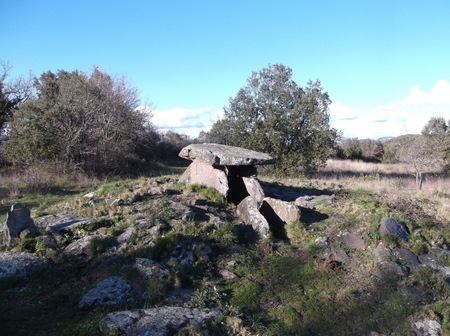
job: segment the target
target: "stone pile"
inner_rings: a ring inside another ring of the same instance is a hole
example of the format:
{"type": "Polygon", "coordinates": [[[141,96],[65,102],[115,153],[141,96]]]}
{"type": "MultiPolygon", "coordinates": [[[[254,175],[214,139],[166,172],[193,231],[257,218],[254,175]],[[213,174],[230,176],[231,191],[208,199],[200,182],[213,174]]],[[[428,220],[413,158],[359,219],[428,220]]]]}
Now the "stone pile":
{"type": "Polygon", "coordinates": [[[274,164],[275,160],[272,156],[262,153],[238,147],[210,143],[208,144],[191,144],[180,151],[179,156],[193,161],[179,180],[187,185],[198,184],[213,188],[220,192],[227,200],[237,205],[237,214],[246,224],[251,225],[260,238],[266,238],[271,230],[276,235],[282,236],[284,224],[300,220],[300,209],[295,205],[282,200],[265,197],[263,189],[256,178],[257,172],[256,165],[274,164]]]}

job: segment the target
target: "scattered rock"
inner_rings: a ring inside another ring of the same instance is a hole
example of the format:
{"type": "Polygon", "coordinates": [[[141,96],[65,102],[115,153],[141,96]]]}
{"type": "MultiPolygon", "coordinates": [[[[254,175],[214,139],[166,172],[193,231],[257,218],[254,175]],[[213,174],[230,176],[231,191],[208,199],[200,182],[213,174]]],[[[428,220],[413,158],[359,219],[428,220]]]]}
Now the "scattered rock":
{"type": "Polygon", "coordinates": [[[88,249],[90,241],[94,238],[106,238],[110,236],[102,235],[89,235],[91,236],[86,236],[79,239],[71,243],[65,247],[64,252],[66,254],[77,256],[85,255],[89,254],[89,253],[88,249]]]}
{"type": "Polygon", "coordinates": [[[252,226],[253,228],[258,234],[260,238],[266,238],[268,234],[270,229],[269,224],[265,217],[260,213],[256,200],[250,196],[247,196],[237,207],[237,214],[242,221],[247,224],[252,226]]]}
{"type": "Polygon", "coordinates": [[[136,335],[157,336],[161,336],[172,335],[188,324],[199,325],[203,327],[210,326],[216,322],[221,313],[218,309],[202,309],[175,307],[158,307],[160,308],[144,309],[118,312],[107,314],[101,321],[99,325],[100,330],[106,335],[110,335],[111,331],[116,331],[128,336],[136,335]]]}
{"type": "Polygon", "coordinates": [[[322,202],[328,205],[332,204],[334,197],[333,195],[322,195],[316,196],[306,195],[302,195],[295,199],[295,205],[300,206],[298,207],[311,210],[315,210],[317,203],[322,202]]]}
{"type": "Polygon", "coordinates": [[[230,279],[234,279],[238,276],[232,272],[228,270],[224,269],[222,270],[220,270],[219,273],[223,279],[228,280],[230,279]]]}
{"type": "Polygon", "coordinates": [[[421,264],[428,265],[438,264],[438,258],[436,255],[432,254],[424,254],[419,256],[418,255],[418,259],[421,264]]]}
{"type": "Polygon", "coordinates": [[[143,292],[137,290],[123,278],[116,276],[112,276],[98,283],[96,287],[89,291],[79,302],[79,308],[85,308],[99,306],[112,306],[130,303],[135,301],[143,297],[143,292]]]}
{"type": "Polygon", "coordinates": [[[90,192],[86,194],[82,197],[89,198],[94,198],[97,194],[94,192],[90,192]]]}
{"type": "Polygon", "coordinates": [[[58,249],[58,246],[56,240],[52,237],[48,235],[44,235],[46,236],[40,236],[36,237],[36,241],[39,241],[43,243],[45,247],[49,249],[56,250],[58,249]]]}
{"type": "Polygon", "coordinates": [[[33,221],[30,216],[30,210],[20,203],[17,203],[11,206],[10,211],[7,212],[6,219],[4,223],[3,236],[3,246],[10,246],[11,239],[18,238],[23,231],[22,238],[33,235],[39,230],[33,221]]]}
{"type": "Polygon", "coordinates": [[[391,250],[383,245],[384,244],[379,244],[373,251],[373,253],[376,258],[378,262],[384,261],[388,261],[394,258],[394,256],[391,250]]]}
{"type": "Polygon", "coordinates": [[[265,196],[262,188],[260,184],[256,178],[252,176],[250,177],[242,177],[246,190],[250,196],[254,198],[259,206],[260,205],[261,205],[265,196]]]}
{"type": "Polygon", "coordinates": [[[409,237],[406,227],[403,223],[396,219],[389,217],[384,217],[380,222],[379,232],[381,236],[387,235],[391,235],[399,238],[405,241],[407,241],[409,237]]]}
{"type": "Polygon", "coordinates": [[[410,324],[413,330],[416,334],[418,336],[440,336],[441,334],[441,330],[442,326],[441,325],[438,321],[429,319],[425,319],[423,320],[419,320],[410,324]]]}
{"type": "Polygon", "coordinates": [[[30,253],[24,252],[0,252],[0,278],[15,277],[23,277],[28,275],[32,271],[39,268],[50,268],[50,262],[46,259],[42,258],[30,253]]]}
{"type": "Polygon", "coordinates": [[[143,258],[137,258],[133,266],[138,272],[141,277],[148,280],[152,279],[153,280],[162,280],[168,277],[170,273],[166,267],[161,264],[149,259],[143,258]]]}
{"type": "Polygon", "coordinates": [[[398,248],[393,250],[394,254],[413,272],[420,263],[419,260],[416,255],[412,252],[406,249],[400,248],[398,248]]]}
{"type": "Polygon", "coordinates": [[[395,262],[391,261],[381,261],[383,262],[379,263],[379,267],[382,271],[390,274],[402,276],[407,274],[408,272],[406,268],[406,267],[400,265],[395,262]]]}
{"type": "Polygon", "coordinates": [[[119,245],[129,241],[137,232],[136,227],[132,226],[129,226],[124,232],[119,235],[116,239],[119,244],[119,245]]]}
{"type": "Polygon", "coordinates": [[[170,305],[174,305],[183,304],[190,301],[192,298],[194,293],[194,289],[187,288],[183,288],[181,289],[177,289],[169,291],[164,298],[164,300],[165,304],[170,305]]]}
{"type": "Polygon", "coordinates": [[[45,228],[49,232],[56,234],[60,234],[64,232],[71,231],[78,226],[83,224],[87,224],[91,222],[91,220],[78,215],[72,214],[55,214],[53,215],[49,215],[40,217],[35,220],[35,225],[41,228],[45,228]]]}
{"type": "Polygon", "coordinates": [[[361,249],[365,247],[365,245],[364,241],[361,237],[357,236],[354,234],[347,231],[343,231],[345,232],[340,232],[337,234],[331,237],[334,241],[337,241],[343,243],[347,248],[356,249],[361,249]]]}

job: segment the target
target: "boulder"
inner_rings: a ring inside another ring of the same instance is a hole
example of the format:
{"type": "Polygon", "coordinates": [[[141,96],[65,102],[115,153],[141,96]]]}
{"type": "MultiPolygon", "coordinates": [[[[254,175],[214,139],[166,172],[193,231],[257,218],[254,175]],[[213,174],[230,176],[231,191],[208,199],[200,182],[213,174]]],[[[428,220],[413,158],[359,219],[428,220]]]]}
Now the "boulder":
{"type": "Polygon", "coordinates": [[[23,277],[28,275],[32,271],[36,269],[43,268],[50,268],[50,262],[46,259],[42,258],[30,253],[24,252],[2,252],[0,255],[0,278],[15,277],[23,277]]]}
{"type": "Polygon", "coordinates": [[[214,309],[203,309],[176,307],[157,307],[159,308],[143,309],[128,311],[116,312],[108,314],[100,321],[99,327],[102,333],[109,335],[114,332],[129,336],[135,335],[160,336],[173,335],[185,326],[189,324],[205,327],[209,326],[215,323],[221,314],[220,310],[214,309]]]}
{"type": "Polygon", "coordinates": [[[380,244],[373,250],[373,254],[378,262],[384,261],[388,261],[394,258],[394,256],[391,250],[383,245],[384,244],[380,244]]]}
{"type": "Polygon", "coordinates": [[[180,182],[184,182],[188,185],[194,184],[198,184],[213,188],[220,192],[226,198],[228,195],[229,188],[227,175],[223,169],[216,168],[204,161],[200,159],[195,159],[182,175],[180,178],[180,182]]]}
{"type": "MultiPolygon", "coordinates": [[[[298,207],[294,204],[284,201],[268,197],[266,197],[263,201],[261,208],[261,212],[264,214],[271,211],[266,211],[267,207],[269,207],[277,217],[278,216],[281,221],[285,223],[293,223],[300,220],[301,213],[298,207]]],[[[269,220],[270,223],[270,219],[269,220]]]]}
{"type": "Polygon", "coordinates": [[[263,202],[264,196],[265,198],[264,192],[260,184],[256,178],[254,177],[242,177],[246,190],[247,191],[249,196],[253,197],[259,205],[263,202]]]}
{"type": "Polygon", "coordinates": [[[379,232],[381,236],[388,235],[390,235],[395,236],[405,241],[407,241],[409,237],[406,227],[403,223],[396,219],[389,217],[385,217],[380,221],[379,232]]]}
{"type": "Polygon", "coordinates": [[[251,196],[247,196],[244,200],[241,201],[237,207],[237,214],[244,223],[252,226],[259,236],[259,238],[266,238],[268,234],[270,229],[269,224],[265,217],[260,213],[258,205],[255,199],[251,196]]]}
{"type": "Polygon", "coordinates": [[[429,319],[425,319],[423,320],[419,320],[412,323],[411,324],[412,329],[416,334],[418,336],[440,336],[441,334],[441,330],[442,326],[441,325],[438,321],[429,319]]]}
{"type": "Polygon", "coordinates": [[[340,232],[332,237],[331,236],[332,240],[340,242],[344,244],[346,248],[357,249],[361,249],[365,247],[365,245],[364,241],[361,237],[357,236],[354,234],[347,231],[343,231],[345,232],[340,232]]]}
{"type": "Polygon", "coordinates": [[[91,222],[91,220],[78,215],[72,214],[55,214],[53,215],[48,215],[37,218],[35,221],[36,226],[47,229],[45,231],[51,232],[55,234],[60,234],[65,231],[72,231],[76,227],[83,224],[87,224],[91,222]]]}
{"type": "Polygon", "coordinates": [[[124,279],[118,276],[114,276],[105,279],[97,284],[97,286],[84,295],[78,304],[79,308],[86,308],[98,306],[113,306],[131,303],[143,297],[144,293],[136,289],[124,279]]]}
{"type": "Polygon", "coordinates": [[[428,265],[434,265],[438,264],[438,258],[436,255],[432,254],[425,254],[418,256],[419,261],[421,264],[428,265]]]}
{"type": "Polygon", "coordinates": [[[168,277],[170,273],[166,267],[161,264],[149,259],[145,258],[137,258],[132,268],[136,269],[141,277],[147,280],[162,280],[168,277]]]}
{"type": "Polygon", "coordinates": [[[417,256],[412,252],[406,249],[400,248],[398,248],[393,250],[394,253],[403,263],[405,265],[412,271],[414,271],[416,267],[420,264],[420,262],[417,256]]]}
{"type": "Polygon", "coordinates": [[[79,239],[71,243],[65,247],[64,252],[66,254],[77,256],[90,254],[88,250],[90,241],[94,238],[105,238],[110,236],[104,235],[89,235],[91,236],[86,236],[79,239]]]}
{"type": "Polygon", "coordinates": [[[200,159],[206,162],[210,165],[219,166],[239,166],[258,165],[275,164],[275,159],[270,155],[243,148],[211,143],[206,143],[204,144],[192,144],[182,149],[179,154],[180,157],[191,160],[200,159]]]}
{"type": "Polygon", "coordinates": [[[38,231],[37,227],[33,221],[30,216],[30,210],[21,204],[17,203],[11,206],[10,211],[7,212],[6,219],[4,223],[3,236],[3,246],[9,246],[12,238],[19,238],[22,232],[22,238],[28,237],[32,235],[38,231]]]}

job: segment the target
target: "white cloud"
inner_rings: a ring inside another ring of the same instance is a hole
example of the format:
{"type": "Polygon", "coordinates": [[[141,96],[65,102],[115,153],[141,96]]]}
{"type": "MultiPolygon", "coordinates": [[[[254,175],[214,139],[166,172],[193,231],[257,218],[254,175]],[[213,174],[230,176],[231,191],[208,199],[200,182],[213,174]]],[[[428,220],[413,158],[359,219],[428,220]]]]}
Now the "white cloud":
{"type": "Polygon", "coordinates": [[[343,106],[341,102],[334,102],[329,105],[330,112],[330,116],[332,119],[339,120],[351,120],[357,118],[358,112],[354,111],[349,108],[345,106],[343,106]]]}
{"type": "MultiPolygon", "coordinates": [[[[186,134],[192,137],[197,137],[202,130],[207,131],[211,128],[212,124],[217,120],[223,116],[223,109],[215,110],[209,107],[206,107],[198,109],[189,109],[177,107],[169,110],[155,110],[151,111],[151,122],[158,128],[162,130],[172,130],[181,134],[186,134]]],[[[149,110],[145,107],[139,107],[143,109],[149,110]]]]}
{"type": "MultiPolygon", "coordinates": [[[[354,111],[356,117],[350,120],[343,118],[341,114],[334,112],[330,105],[330,114],[333,127],[342,130],[346,137],[370,138],[374,139],[387,136],[396,136],[409,133],[415,134],[419,134],[431,117],[438,116],[443,116],[446,120],[449,116],[450,110],[450,83],[444,79],[436,82],[435,86],[428,92],[424,92],[420,90],[418,85],[411,88],[408,96],[403,100],[378,106],[372,110],[364,113],[354,111]]],[[[352,111],[339,102],[335,105],[351,117],[352,111]]]]}

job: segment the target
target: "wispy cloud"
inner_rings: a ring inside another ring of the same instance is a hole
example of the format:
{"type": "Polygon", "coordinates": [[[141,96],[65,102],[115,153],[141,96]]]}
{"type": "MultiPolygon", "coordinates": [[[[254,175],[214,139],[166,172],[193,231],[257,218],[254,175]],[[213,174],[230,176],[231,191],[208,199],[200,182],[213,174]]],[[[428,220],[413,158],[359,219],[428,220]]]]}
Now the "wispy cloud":
{"type": "Polygon", "coordinates": [[[418,85],[412,87],[407,97],[399,101],[377,106],[371,111],[366,112],[354,111],[346,107],[339,102],[330,105],[330,115],[333,127],[343,130],[344,136],[350,137],[367,138],[378,138],[386,136],[396,136],[409,133],[418,134],[432,116],[442,116],[447,119],[450,113],[450,83],[446,80],[439,80],[432,89],[428,92],[421,91],[418,85]],[[353,118],[348,118],[345,116],[352,116],[353,118]]]}
{"type": "MultiPolygon", "coordinates": [[[[210,107],[206,107],[198,109],[189,109],[177,107],[169,110],[154,110],[152,111],[148,110],[151,114],[151,121],[156,127],[162,130],[172,130],[178,133],[188,135],[195,138],[202,130],[207,131],[211,128],[212,124],[223,116],[223,109],[215,110],[210,107]]],[[[139,107],[145,110],[145,107],[139,107]]]]}

